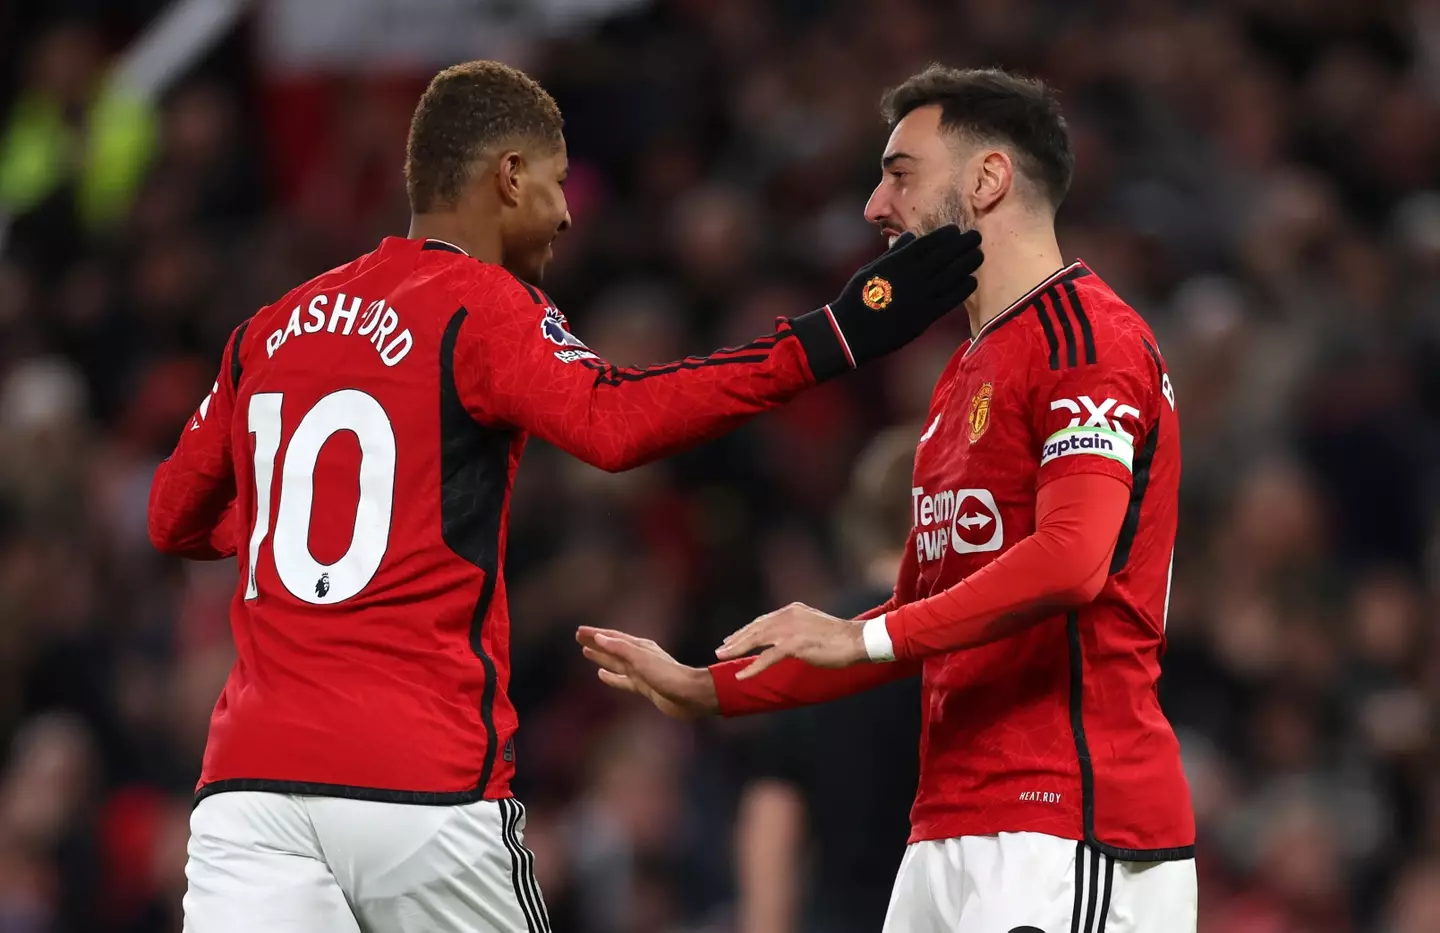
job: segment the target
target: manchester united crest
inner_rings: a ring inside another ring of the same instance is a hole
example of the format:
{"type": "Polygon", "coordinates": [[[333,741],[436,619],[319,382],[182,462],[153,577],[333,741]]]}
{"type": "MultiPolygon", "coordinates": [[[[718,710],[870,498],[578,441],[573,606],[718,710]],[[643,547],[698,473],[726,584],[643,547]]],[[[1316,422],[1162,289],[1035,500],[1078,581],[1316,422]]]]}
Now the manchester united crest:
{"type": "Polygon", "coordinates": [[[968,417],[969,431],[969,442],[973,444],[984,434],[988,427],[990,420],[993,386],[992,382],[985,382],[972,400],[968,417]]]}
{"type": "Polygon", "coordinates": [[[892,299],[892,285],[883,277],[875,276],[866,281],[862,294],[862,299],[865,305],[873,310],[882,310],[890,304],[892,299]]]}

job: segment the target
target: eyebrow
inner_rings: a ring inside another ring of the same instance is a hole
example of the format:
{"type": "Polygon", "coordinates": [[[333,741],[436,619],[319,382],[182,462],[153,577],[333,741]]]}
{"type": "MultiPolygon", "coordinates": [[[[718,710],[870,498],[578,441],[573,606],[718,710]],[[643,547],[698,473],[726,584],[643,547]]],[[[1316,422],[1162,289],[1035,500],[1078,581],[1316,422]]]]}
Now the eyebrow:
{"type": "Polygon", "coordinates": [[[914,156],[904,152],[897,152],[882,157],[882,169],[889,169],[897,162],[904,160],[914,160],[914,156]]]}

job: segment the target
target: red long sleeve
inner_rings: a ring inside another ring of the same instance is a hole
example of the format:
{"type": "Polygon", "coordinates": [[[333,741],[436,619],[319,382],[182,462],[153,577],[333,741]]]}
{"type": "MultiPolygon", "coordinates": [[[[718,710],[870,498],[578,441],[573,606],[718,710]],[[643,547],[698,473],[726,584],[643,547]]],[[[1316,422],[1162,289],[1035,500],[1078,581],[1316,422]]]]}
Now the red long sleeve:
{"type": "MultiPolygon", "coordinates": [[[[734,661],[718,663],[710,667],[723,716],[737,716],[774,711],[835,700],[919,673],[919,664],[862,665],[843,669],[822,669],[788,658],[755,677],[740,682],[735,675],[754,659],[742,658],[734,661]]],[[[907,577],[907,566],[913,578],[913,541],[907,545],[900,575],[900,585],[888,601],[857,616],[856,621],[861,622],[878,617],[895,609],[903,599],[902,588],[914,584],[907,577]]]]}
{"type": "Polygon", "coordinates": [[[739,347],[643,369],[620,368],[599,358],[569,331],[566,320],[542,293],[512,278],[498,286],[491,283],[464,301],[471,314],[460,331],[455,353],[455,377],[467,410],[481,423],[510,425],[534,434],[586,462],[609,471],[622,471],[681,451],[733,429],[748,418],[784,403],[815,382],[799,338],[786,321],[774,333],[739,347]]]}
{"type": "Polygon", "coordinates": [[[159,465],[151,485],[148,507],[148,533],[153,546],[160,552],[199,560],[213,560],[235,555],[239,527],[235,513],[236,484],[230,441],[235,402],[234,374],[238,371],[233,363],[237,342],[243,338],[246,325],[241,325],[227,343],[220,371],[210,394],[202,403],[181,436],[172,455],[159,465]]]}
{"type": "Polygon", "coordinates": [[[1120,479],[1101,473],[1076,473],[1055,479],[1038,489],[1036,530],[992,562],[945,591],[886,613],[886,625],[897,659],[914,659],[982,644],[1004,636],[1026,623],[1060,608],[1085,604],[1094,599],[1105,583],[1116,541],[1129,503],[1130,487],[1120,479]]]}
{"type": "Polygon", "coordinates": [[[754,661],[753,656],[712,665],[709,669],[714,682],[721,715],[730,717],[777,711],[832,701],[920,673],[920,661],[888,664],[862,664],[844,668],[818,668],[792,658],[784,659],[754,677],[739,682],[735,675],[754,661]]]}

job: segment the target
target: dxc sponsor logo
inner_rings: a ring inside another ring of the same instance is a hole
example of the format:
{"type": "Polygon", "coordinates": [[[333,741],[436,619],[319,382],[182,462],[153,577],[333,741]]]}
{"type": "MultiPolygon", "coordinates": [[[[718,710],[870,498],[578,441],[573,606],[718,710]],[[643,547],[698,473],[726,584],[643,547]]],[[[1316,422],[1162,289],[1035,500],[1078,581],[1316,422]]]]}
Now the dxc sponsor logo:
{"type": "Polygon", "coordinates": [[[1108,398],[1098,404],[1086,395],[1081,395],[1076,399],[1063,398],[1052,401],[1050,405],[1050,411],[1069,411],[1073,415],[1067,427],[1082,427],[1081,416],[1085,416],[1084,427],[1097,427],[1115,431],[1132,443],[1135,437],[1122,426],[1121,419],[1128,417],[1139,418],[1140,412],[1133,406],[1126,404],[1118,404],[1116,399],[1108,398]]]}
{"type": "Polygon", "coordinates": [[[973,553],[999,550],[1003,544],[1003,521],[992,492],[985,489],[945,490],[928,495],[923,487],[913,487],[912,492],[913,521],[916,531],[916,557],[921,563],[940,559],[947,553],[973,553]]]}

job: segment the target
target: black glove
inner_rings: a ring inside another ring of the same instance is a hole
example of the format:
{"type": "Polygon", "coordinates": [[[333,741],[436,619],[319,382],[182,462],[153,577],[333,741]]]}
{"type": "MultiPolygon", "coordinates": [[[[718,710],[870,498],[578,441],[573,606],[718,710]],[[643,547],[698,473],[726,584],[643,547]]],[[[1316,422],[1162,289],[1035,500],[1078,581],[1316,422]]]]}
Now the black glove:
{"type": "Polygon", "coordinates": [[[982,262],[979,233],[948,225],[918,238],[907,232],[888,251],[855,273],[835,300],[823,308],[799,316],[791,322],[817,381],[825,381],[902,347],[921,335],[930,325],[966,300],[978,286],[973,275],[982,262]]]}

